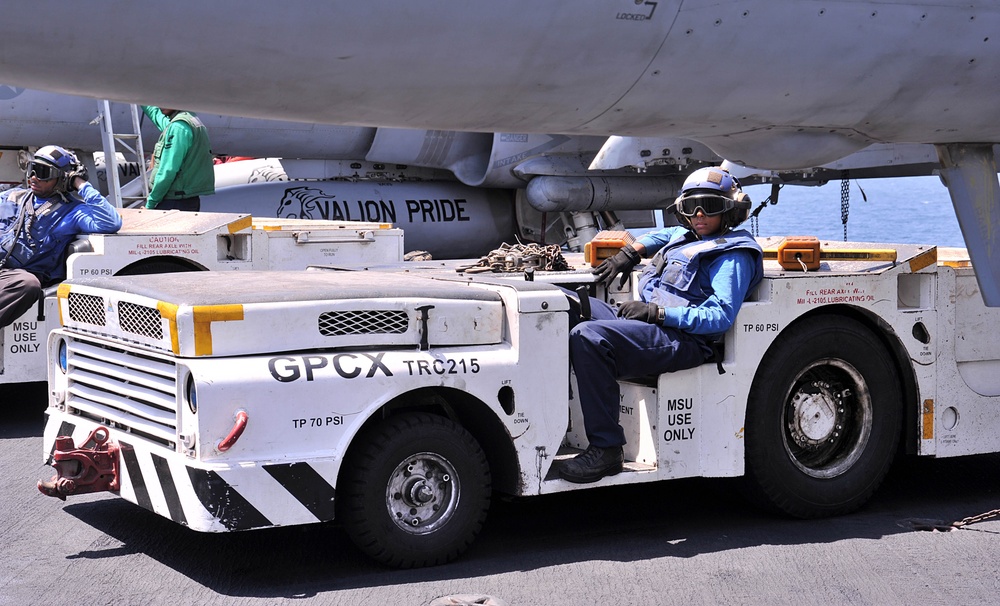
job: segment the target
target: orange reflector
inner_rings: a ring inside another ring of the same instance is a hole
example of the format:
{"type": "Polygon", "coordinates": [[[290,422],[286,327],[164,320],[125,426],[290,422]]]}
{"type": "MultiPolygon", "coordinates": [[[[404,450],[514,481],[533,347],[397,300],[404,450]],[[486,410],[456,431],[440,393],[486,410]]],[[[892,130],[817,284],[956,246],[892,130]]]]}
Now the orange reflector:
{"type": "Polygon", "coordinates": [[[789,236],[782,241],[777,250],[777,261],[784,270],[814,270],[819,269],[821,252],[819,239],[813,236],[789,236]]]}
{"type": "Polygon", "coordinates": [[[934,399],[927,399],[923,401],[922,418],[922,440],[930,440],[934,438],[934,399]]]}
{"type": "Polygon", "coordinates": [[[612,257],[623,248],[635,241],[634,235],[626,231],[614,231],[606,230],[600,232],[589,242],[585,244],[584,256],[585,262],[589,263],[592,267],[596,267],[605,259],[612,257]]]}

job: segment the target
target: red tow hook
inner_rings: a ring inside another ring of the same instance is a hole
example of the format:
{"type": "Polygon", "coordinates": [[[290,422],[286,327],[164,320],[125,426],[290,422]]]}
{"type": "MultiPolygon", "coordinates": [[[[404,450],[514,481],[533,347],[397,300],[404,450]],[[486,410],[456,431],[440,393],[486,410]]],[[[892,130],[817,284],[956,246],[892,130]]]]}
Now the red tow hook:
{"type": "Polygon", "coordinates": [[[93,430],[89,437],[76,449],[70,436],[57,436],[53,456],[53,466],[57,473],[48,482],[38,481],[37,487],[43,494],[65,500],[68,495],[107,491],[116,491],[120,488],[119,473],[119,446],[108,442],[111,433],[106,427],[100,426],[93,430]]]}
{"type": "Polygon", "coordinates": [[[248,414],[243,410],[238,410],[234,418],[235,422],[233,427],[227,436],[217,444],[216,449],[221,452],[228,451],[236,442],[241,436],[246,428],[248,421],[248,414]]]}

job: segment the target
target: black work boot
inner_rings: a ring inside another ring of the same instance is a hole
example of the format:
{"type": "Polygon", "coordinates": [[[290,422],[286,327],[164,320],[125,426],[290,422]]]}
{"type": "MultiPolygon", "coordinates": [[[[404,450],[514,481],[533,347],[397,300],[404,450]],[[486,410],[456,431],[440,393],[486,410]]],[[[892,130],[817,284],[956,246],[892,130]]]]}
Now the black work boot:
{"type": "Polygon", "coordinates": [[[593,483],[606,476],[615,475],[621,472],[623,468],[623,450],[621,446],[602,448],[591,445],[581,454],[564,462],[560,470],[561,477],[568,481],[576,483],[593,483]]]}

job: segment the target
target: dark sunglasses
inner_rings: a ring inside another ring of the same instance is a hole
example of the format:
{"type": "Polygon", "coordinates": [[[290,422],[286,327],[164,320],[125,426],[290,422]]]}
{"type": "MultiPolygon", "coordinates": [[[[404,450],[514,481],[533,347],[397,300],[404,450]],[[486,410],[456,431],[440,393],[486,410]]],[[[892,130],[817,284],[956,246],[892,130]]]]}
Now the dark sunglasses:
{"type": "Polygon", "coordinates": [[[27,174],[28,178],[34,177],[40,180],[45,181],[57,178],[61,171],[54,167],[44,164],[32,162],[29,165],[27,169],[27,174]]]}
{"type": "Polygon", "coordinates": [[[679,214],[688,217],[695,216],[700,208],[703,215],[710,216],[721,214],[733,208],[734,206],[733,200],[722,196],[710,195],[682,197],[676,201],[676,209],[679,214]]]}

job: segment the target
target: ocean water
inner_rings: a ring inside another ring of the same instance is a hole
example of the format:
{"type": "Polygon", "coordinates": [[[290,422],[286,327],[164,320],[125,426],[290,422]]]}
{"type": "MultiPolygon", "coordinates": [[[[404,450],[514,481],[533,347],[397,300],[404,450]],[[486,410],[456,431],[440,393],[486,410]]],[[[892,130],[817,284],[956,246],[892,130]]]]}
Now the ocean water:
{"type": "MultiPolygon", "coordinates": [[[[947,189],[936,176],[851,180],[849,191],[847,239],[853,241],[928,244],[941,246],[964,247],[964,242],[947,189]]],[[[769,205],[758,215],[756,236],[816,236],[821,240],[844,241],[844,227],[841,217],[841,181],[833,181],[818,187],[787,185],[781,189],[777,205],[769,205]]],[[[749,186],[744,189],[752,199],[754,210],[769,196],[771,186],[749,186]]],[[[753,231],[749,221],[743,224],[746,229],[753,231]]]]}

